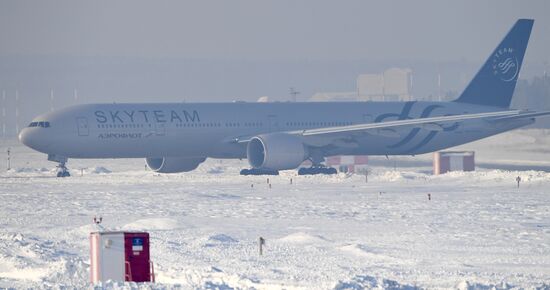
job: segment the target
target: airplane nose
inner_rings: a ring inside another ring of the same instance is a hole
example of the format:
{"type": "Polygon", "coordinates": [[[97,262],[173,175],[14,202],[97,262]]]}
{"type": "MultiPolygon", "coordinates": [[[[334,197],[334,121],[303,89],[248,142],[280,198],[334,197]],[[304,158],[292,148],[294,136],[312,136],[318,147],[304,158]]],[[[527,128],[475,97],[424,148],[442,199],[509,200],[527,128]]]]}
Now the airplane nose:
{"type": "Polygon", "coordinates": [[[20,132],[18,137],[21,143],[29,147],[38,151],[41,151],[41,142],[38,130],[32,130],[35,128],[25,128],[20,132]]]}
{"type": "Polygon", "coordinates": [[[29,147],[33,147],[31,146],[32,142],[32,133],[30,132],[28,128],[25,128],[19,133],[18,137],[19,141],[23,144],[29,147]]]}

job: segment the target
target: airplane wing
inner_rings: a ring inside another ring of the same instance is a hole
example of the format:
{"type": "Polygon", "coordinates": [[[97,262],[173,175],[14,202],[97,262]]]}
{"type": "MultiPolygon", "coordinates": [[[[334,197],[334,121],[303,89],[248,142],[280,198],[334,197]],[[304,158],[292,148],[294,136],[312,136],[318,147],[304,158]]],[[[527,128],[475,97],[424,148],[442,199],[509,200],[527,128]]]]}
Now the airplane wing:
{"type": "Polygon", "coordinates": [[[502,111],[481,113],[454,115],[434,117],[410,119],[373,123],[360,124],[345,126],[321,128],[310,129],[287,132],[296,135],[306,136],[321,135],[333,133],[364,131],[387,129],[391,129],[401,127],[425,127],[431,129],[437,130],[437,128],[442,128],[443,124],[475,119],[491,118],[498,117],[511,117],[520,115],[522,111],[516,110],[510,110],[506,111],[502,111]]]}
{"type": "Polygon", "coordinates": [[[491,121],[501,121],[512,120],[528,118],[533,118],[546,116],[550,116],[550,111],[543,111],[539,112],[527,112],[512,116],[505,116],[497,118],[492,119],[491,121]]]}
{"type": "MultiPolygon", "coordinates": [[[[359,124],[344,126],[330,127],[278,132],[299,136],[303,138],[305,143],[315,146],[327,145],[323,137],[332,138],[343,135],[351,135],[359,133],[371,133],[384,136],[393,137],[397,137],[400,135],[395,131],[401,128],[420,128],[432,131],[440,131],[444,130],[444,125],[464,121],[478,119],[484,119],[490,122],[499,122],[529,118],[534,118],[544,116],[550,116],[550,111],[536,112],[517,110],[502,111],[456,115],[422,118],[371,123],[359,124]]],[[[242,136],[224,140],[230,143],[248,143],[254,136],[242,136]]]]}
{"type": "MultiPolygon", "coordinates": [[[[390,136],[397,133],[393,129],[404,127],[423,128],[429,130],[438,131],[443,130],[443,125],[463,121],[478,119],[484,119],[497,121],[501,121],[522,118],[529,118],[547,115],[550,115],[550,111],[546,112],[527,112],[519,110],[502,111],[466,114],[432,117],[400,120],[372,123],[359,124],[344,126],[318,128],[281,132],[279,133],[285,133],[305,137],[303,138],[318,136],[320,137],[331,134],[346,133],[357,133],[364,132],[390,136]]],[[[226,142],[233,143],[247,143],[255,136],[240,136],[232,138],[226,140],[226,142]]]]}

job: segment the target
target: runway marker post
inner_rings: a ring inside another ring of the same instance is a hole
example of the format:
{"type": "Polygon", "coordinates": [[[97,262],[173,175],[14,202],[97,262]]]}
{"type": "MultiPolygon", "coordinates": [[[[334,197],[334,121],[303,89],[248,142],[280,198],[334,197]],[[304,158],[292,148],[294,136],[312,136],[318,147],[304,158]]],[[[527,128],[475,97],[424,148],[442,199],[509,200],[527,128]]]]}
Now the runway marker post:
{"type": "Polygon", "coordinates": [[[11,168],[11,150],[9,146],[7,149],[7,170],[8,172],[11,168]]]}
{"type": "Polygon", "coordinates": [[[263,247],[265,244],[265,239],[263,237],[259,237],[259,255],[262,256],[263,254],[263,247]]]}

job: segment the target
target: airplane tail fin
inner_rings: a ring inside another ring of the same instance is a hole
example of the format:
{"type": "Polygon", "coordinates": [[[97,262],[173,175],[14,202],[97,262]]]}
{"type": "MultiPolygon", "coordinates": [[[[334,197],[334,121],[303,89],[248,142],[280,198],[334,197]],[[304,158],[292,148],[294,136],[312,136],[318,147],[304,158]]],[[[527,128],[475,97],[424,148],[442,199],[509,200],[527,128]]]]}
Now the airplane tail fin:
{"type": "Polygon", "coordinates": [[[516,84],[532,28],[534,20],[528,19],[519,19],[505,37],[489,57],[481,68],[460,96],[455,102],[459,102],[482,105],[509,108],[516,84]]]}

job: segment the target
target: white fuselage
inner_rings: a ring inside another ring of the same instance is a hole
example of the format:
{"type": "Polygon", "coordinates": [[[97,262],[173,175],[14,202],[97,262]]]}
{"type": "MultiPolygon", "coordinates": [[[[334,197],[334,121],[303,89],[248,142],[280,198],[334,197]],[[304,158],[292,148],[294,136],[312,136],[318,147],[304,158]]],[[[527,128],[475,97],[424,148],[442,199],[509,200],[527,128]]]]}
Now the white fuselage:
{"type": "MultiPolygon", "coordinates": [[[[233,142],[234,138],[281,132],[407,119],[493,111],[499,108],[449,102],[353,102],[323,103],[253,103],[237,102],[233,103],[97,104],[73,106],[37,117],[32,122],[47,121],[51,125],[47,128],[37,127],[25,128],[22,133],[22,141],[29,146],[44,153],[73,158],[137,158],[160,157],[191,157],[246,158],[246,144],[233,142]]],[[[482,120],[465,125],[458,123],[435,130],[428,128],[407,128],[388,133],[353,135],[354,142],[360,146],[347,146],[345,140],[329,145],[320,137],[319,143],[325,156],[341,154],[356,155],[411,155],[429,152],[462,144],[532,123],[532,119],[500,124],[493,124],[482,120]]]]}

